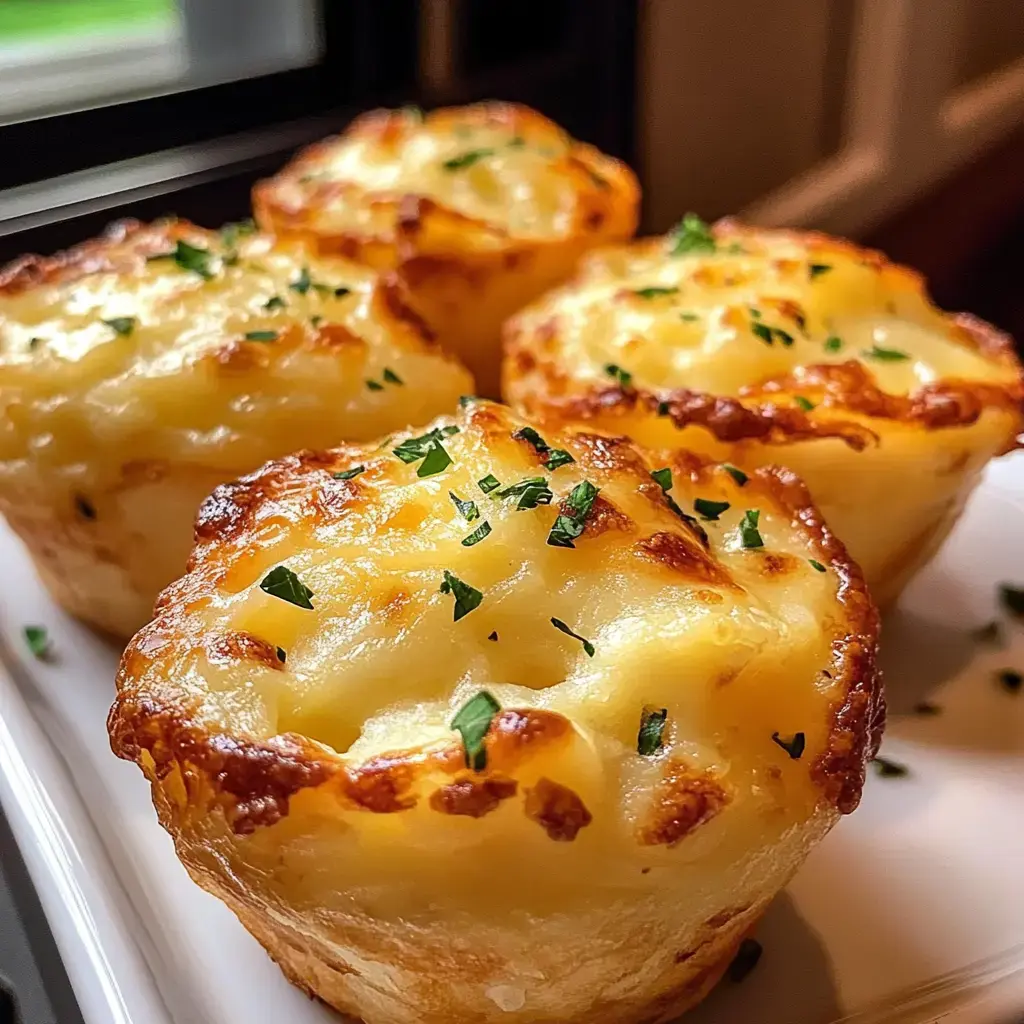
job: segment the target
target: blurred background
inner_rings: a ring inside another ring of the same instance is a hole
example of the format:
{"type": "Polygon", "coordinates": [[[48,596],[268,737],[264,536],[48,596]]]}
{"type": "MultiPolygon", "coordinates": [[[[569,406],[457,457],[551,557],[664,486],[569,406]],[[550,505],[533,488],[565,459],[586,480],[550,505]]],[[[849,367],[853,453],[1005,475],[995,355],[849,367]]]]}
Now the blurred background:
{"type": "Polygon", "coordinates": [[[771,3],[663,0],[0,0],[0,259],[72,245],[118,215],[150,217],[171,211],[210,224],[245,215],[250,183],[280,165],[295,148],[342,126],[366,107],[414,102],[426,107],[493,97],[526,101],[638,169],[645,188],[645,230],[662,231],[689,208],[708,218],[732,211],[762,223],[818,226],[874,243],[925,271],[940,303],[971,309],[1024,336],[1024,37],[1023,0],[775,0],[771,3]]]}

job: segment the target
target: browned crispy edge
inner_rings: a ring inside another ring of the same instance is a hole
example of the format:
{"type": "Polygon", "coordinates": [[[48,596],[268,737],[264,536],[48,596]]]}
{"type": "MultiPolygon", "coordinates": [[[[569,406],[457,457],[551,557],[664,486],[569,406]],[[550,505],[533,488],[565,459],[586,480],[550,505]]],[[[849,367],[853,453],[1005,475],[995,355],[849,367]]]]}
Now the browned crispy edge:
{"type": "MultiPolygon", "coordinates": [[[[506,375],[512,366],[517,376],[539,375],[542,387],[531,384],[522,395],[521,406],[532,414],[548,418],[583,421],[645,410],[668,417],[679,428],[702,426],[724,443],[753,438],[777,445],[826,436],[840,439],[857,451],[877,442],[878,435],[864,424],[830,417],[830,412],[846,412],[874,420],[914,425],[927,430],[971,425],[986,408],[1001,408],[1015,413],[1018,423],[1014,435],[1024,428],[1024,369],[1018,359],[1012,337],[971,313],[946,314],[954,341],[1018,372],[1012,385],[949,380],[926,384],[907,396],[884,393],[869,370],[858,361],[802,366],[800,379],[790,376],[743,389],[740,399],[683,388],[657,390],[609,385],[578,394],[560,394],[570,377],[559,367],[536,358],[520,316],[509,321],[505,328],[506,375]],[[815,400],[815,416],[791,404],[777,404],[772,397],[786,398],[794,392],[815,400]]],[[[883,254],[822,233],[747,227],[728,217],[712,226],[716,238],[729,239],[783,236],[845,252],[866,263],[901,277],[921,293],[925,291],[924,277],[915,271],[891,261],[883,254]]],[[[570,291],[586,283],[590,272],[586,258],[564,288],[570,291]]],[[[664,247],[664,238],[648,238],[630,244],[637,249],[664,247]]],[[[541,327],[551,340],[557,337],[557,320],[541,327]]]]}
{"type": "MultiPolygon", "coordinates": [[[[487,250],[472,254],[471,260],[517,257],[563,243],[564,239],[517,239],[502,225],[467,216],[430,198],[415,194],[365,190],[356,183],[334,180],[313,186],[298,204],[286,201],[281,194],[281,185],[294,182],[319,164],[324,154],[360,135],[388,145],[400,145],[409,130],[419,128],[419,118],[405,110],[377,109],[357,117],[344,132],[306,147],[274,177],[255,183],[252,194],[254,214],[261,227],[278,234],[300,236],[316,244],[322,250],[377,265],[383,260],[390,266],[413,264],[410,273],[437,273],[439,259],[446,270],[451,263],[461,267],[471,256],[467,250],[442,254],[423,252],[418,240],[424,220],[429,216],[488,236],[487,250]],[[327,234],[318,231],[313,223],[317,209],[325,203],[364,204],[392,210],[389,231],[380,234],[355,232],[327,234]]],[[[576,142],[565,160],[565,172],[577,178],[579,198],[568,237],[578,234],[599,236],[610,214],[620,202],[631,211],[629,222],[613,237],[630,237],[636,229],[641,189],[634,173],[627,165],[589,145],[576,142]],[[591,174],[599,171],[606,184],[599,186],[591,174]]],[[[559,126],[525,105],[492,101],[460,107],[441,108],[424,115],[424,123],[441,126],[474,123],[487,123],[564,134],[559,126]]]]}
{"type": "MultiPolygon", "coordinates": [[[[487,775],[468,774],[458,740],[425,749],[395,751],[352,765],[327,747],[293,733],[262,741],[210,732],[199,723],[197,709],[176,699],[171,692],[138,685],[149,666],[185,627],[189,607],[217,589],[222,569],[213,556],[218,547],[243,537],[258,507],[303,486],[312,491],[334,470],[348,468],[359,459],[373,472],[364,449],[352,447],[317,453],[307,452],[273,461],[236,483],[220,486],[199,511],[196,544],[187,575],[167,589],[157,603],[155,619],[135,636],[123,654],[117,677],[117,696],[107,720],[112,749],[120,757],[138,762],[154,784],[178,766],[185,778],[203,777],[223,804],[232,827],[241,834],[287,815],[289,798],[301,789],[330,784],[345,807],[377,813],[393,813],[416,805],[415,782],[427,772],[443,772],[465,783],[514,778],[517,765],[540,749],[570,740],[572,724],[560,714],[536,709],[505,709],[496,717],[486,738],[487,775]]],[[[845,814],[857,807],[868,759],[876,751],[884,721],[884,698],[875,660],[879,621],[861,574],[838,539],[831,534],[799,479],[787,470],[771,467],[751,473],[747,493],[766,495],[806,533],[817,556],[834,570],[840,581],[838,599],[845,612],[844,628],[833,644],[831,674],[841,696],[835,703],[827,751],[809,770],[828,802],[845,814]]],[[[526,792],[527,805],[551,837],[565,840],[591,821],[585,806],[548,786],[550,793],[526,792]]],[[[577,453],[588,462],[626,470],[646,479],[646,459],[628,439],[576,434],[577,453]]],[[[461,413],[462,421],[485,429],[515,425],[502,407],[476,401],[461,413]]],[[[497,806],[494,792],[474,793],[462,786],[463,812],[442,796],[431,804],[435,810],[481,816],[474,811],[497,806]]],[[[677,451],[673,466],[697,482],[723,472],[710,459],[677,451]]],[[[342,483],[344,490],[358,494],[359,477],[342,483]]]]}

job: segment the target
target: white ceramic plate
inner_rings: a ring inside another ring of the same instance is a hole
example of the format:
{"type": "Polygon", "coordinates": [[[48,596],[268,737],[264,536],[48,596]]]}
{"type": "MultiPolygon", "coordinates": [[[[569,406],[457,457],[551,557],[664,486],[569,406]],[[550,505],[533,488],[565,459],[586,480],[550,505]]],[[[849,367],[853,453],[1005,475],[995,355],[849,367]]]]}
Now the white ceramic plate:
{"type": "MultiPolygon", "coordinates": [[[[884,647],[892,714],[883,753],[910,768],[907,778],[870,778],[861,808],[837,827],[769,912],[758,933],[766,951],[757,969],[740,985],[724,983],[686,1024],[931,1024],[1016,1024],[1024,1015],[1024,693],[1012,695],[994,677],[1003,666],[1024,669],[1024,625],[1007,623],[1005,646],[981,645],[970,632],[997,617],[996,586],[1002,580],[1024,585],[1024,460],[1023,453],[995,464],[953,537],[885,624],[884,647]],[[914,715],[911,708],[925,698],[942,706],[939,716],[914,715]]],[[[0,527],[0,796],[51,924],[87,1024],[233,1024],[274,1020],[291,1024],[337,1024],[339,1018],[293,989],[227,910],[191,883],[153,813],[147,786],[136,767],[109,753],[105,725],[118,652],[53,608],[16,540],[0,527]],[[53,636],[54,660],[39,663],[25,649],[21,631],[25,624],[44,624],[53,636]]]]}

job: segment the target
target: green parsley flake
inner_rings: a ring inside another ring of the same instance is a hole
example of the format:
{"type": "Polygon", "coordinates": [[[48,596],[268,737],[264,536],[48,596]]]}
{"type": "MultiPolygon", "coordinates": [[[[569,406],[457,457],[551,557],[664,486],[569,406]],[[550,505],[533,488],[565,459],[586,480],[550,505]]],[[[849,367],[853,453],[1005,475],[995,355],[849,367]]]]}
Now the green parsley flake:
{"type": "Polygon", "coordinates": [[[287,655],[285,650],[281,647],[277,645],[276,649],[276,655],[279,661],[283,664],[286,662],[287,655]]]}
{"type": "Polygon", "coordinates": [[[900,350],[881,347],[876,344],[871,347],[873,348],[863,350],[862,355],[866,358],[870,358],[879,361],[905,361],[911,358],[909,354],[900,350]]]}
{"type": "Polygon", "coordinates": [[[637,740],[637,752],[643,756],[652,756],[660,750],[663,744],[663,733],[667,718],[667,708],[657,709],[650,706],[643,706],[637,740]]]}
{"type": "Polygon", "coordinates": [[[381,391],[384,389],[384,385],[376,381],[368,378],[365,382],[367,388],[372,391],[381,391]]]}
{"type": "Polygon", "coordinates": [[[359,465],[346,471],[331,474],[334,480],[350,480],[364,472],[366,469],[365,465],[359,465]]]}
{"type": "Polygon", "coordinates": [[[817,571],[821,573],[826,573],[826,566],[819,561],[814,559],[808,559],[810,565],[817,571]]]}
{"type": "Polygon", "coordinates": [[[453,621],[457,622],[463,617],[479,606],[482,601],[483,596],[481,592],[453,575],[450,571],[444,570],[442,583],[439,589],[440,593],[453,595],[455,599],[453,617],[453,621]]]}
{"type": "Polygon", "coordinates": [[[289,284],[289,288],[299,294],[304,295],[308,293],[313,284],[308,267],[303,266],[297,279],[289,284]]]}
{"type": "Polygon", "coordinates": [[[244,333],[244,339],[248,341],[265,342],[275,341],[278,337],[278,332],[274,330],[257,330],[244,333]]]}
{"type": "Polygon", "coordinates": [[[460,155],[444,161],[442,165],[445,170],[450,172],[464,169],[470,167],[479,161],[493,155],[495,151],[493,148],[478,148],[480,149],[470,150],[460,155]]]}
{"type": "Polygon", "coordinates": [[[500,705],[489,692],[482,690],[466,702],[455,715],[450,724],[451,729],[460,733],[463,743],[466,766],[475,771],[482,771],[486,766],[486,749],[484,741],[494,719],[501,710],[500,705]]]}
{"type": "Polygon", "coordinates": [[[30,625],[23,627],[23,635],[27,646],[30,652],[36,659],[45,660],[52,654],[51,643],[47,629],[41,626],[30,625]]]}
{"type": "Polygon", "coordinates": [[[501,486],[499,480],[490,473],[476,483],[483,493],[488,494],[501,486]]]}
{"type": "Polygon", "coordinates": [[[813,280],[819,276],[828,272],[833,269],[831,265],[824,264],[810,263],[808,269],[809,279],[813,280]]]}
{"type": "Polygon", "coordinates": [[[273,295],[263,305],[263,309],[269,311],[284,308],[286,307],[286,303],[282,297],[278,295],[273,295]]]}
{"type": "Polygon", "coordinates": [[[754,335],[767,345],[771,346],[777,338],[785,348],[792,345],[794,341],[792,335],[780,328],[771,326],[755,320],[751,324],[751,329],[754,335]]]}
{"type": "Polygon", "coordinates": [[[389,368],[385,368],[382,375],[385,382],[396,385],[403,385],[404,383],[400,377],[393,371],[389,368]]]}
{"type": "Polygon", "coordinates": [[[417,472],[417,477],[424,478],[438,474],[452,464],[451,457],[441,443],[443,438],[459,432],[459,427],[452,425],[441,428],[436,428],[424,435],[406,440],[393,450],[393,454],[407,464],[422,460],[417,472]]]}
{"type": "Polygon", "coordinates": [[[650,299],[678,294],[680,290],[678,287],[664,287],[653,286],[633,290],[633,294],[643,299],[650,299]]]}
{"type": "Polygon", "coordinates": [[[794,400],[797,406],[802,410],[806,412],[812,411],[816,405],[804,396],[795,396],[794,400]]]}
{"type": "Polygon", "coordinates": [[[905,765],[880,756],[877,756],[872,759],[872,763],[877,773],[881,777],[894,778],[909,776],[909,770],[905,765]]]}
{"type": "Polygon", "coordinates": [[[604,368],[606,374],[615,379],[621,388],[625,389],[630,387],[632,382],[632,374],[616,364],[606,364],[604,368]]]}
{"type": "Polygon", "coordinates": [[[506,498],[513,497],[518,498],[517,510],[525,510],[535,508],[540,504],[549,505],[553,499],[553,494],[548,485],[547,480],[543,477],[531,477],[509,486],[497,492],[495,498],[506,498]]]}
{"type": "Polygon", "coordinates": [[[171,258],[183,270],[194,272],[205,280],[210,280],[215,276],[210,264],[214,257],[207,249],[192,245],[185,241],[178,239],[175,249],[172,253],[150,257],[154,259],[163,258],[171,258]]]}
{"type": "Polygon", "coordinates": [[[461,541],[462,546],[471,547],[483,540],[493,531],[488,521],[483,521],[479,527],[461,541]]]}
{"type": "Polygon", "coordinates": [[[524,440],[532,446],[538,455],[545,457],[544,465],[550,472],[564,465],[574,463],[575,459],[569,452],[559,449],[552,449],[536,430],[530,427],[524,427],[513,433],[512,438],[518,440],[524,440]]]}
{"type": "Polygon", "coordinates": [[[562,504],[563,511],[557,517],[546,540],[548,545],[568,548],[575,548],[573,541],[582,535],[587,519],[600,490],[588,481],[583,481],[575,487],[562,504]]]}
{"type": "Polygon", "coordinates": [[[672,470],[668,467],[653,471],[649,474],[658,484],[664,493],[671,490],[673,485],[672,474],[672,470]]]}
{"type": "Polygon", "coordinates": [[[254,221],[250,218],[238,222],[230,223],[223,226],[220,231],[221,239],[225,246],[232,249],[236,246],[239,239],[254,234],[257,230],[254,221]]]}
{"type": "Polygon", "coordinates": [[[708,225],[696,213],[688,212],[681,221],[670,233],[667,238],[670,255],[677,256],[695,253],[712,253],[716,251],[716,242],[708,225]]]}
{"type": "Polygon", "coordinates": [[[680,320],[687,322],[694,322],[700,320],[700,315],[696,313],[692,312],[685,312],[680,314],[680,320]]]}
{"type": "Polygon", "coordinates": [[[136,325],[137,321],[135,317],[117,317],[109,319],[104,319],[102,322],[109,327],[119,336],[126,337],[131,335],[136,325]]]}
{"type": "Polygon", "coordinates": [[[730,464],[722,464],[722,468],[734,479],[738,486],[743,486],[748,482],[749,476],[738,468],[730,464]]]}
{"type": "Polygon", "coordinates": [[[333,294],[335,298],[341,298],[350,295],[353,290],[346,286],[338,286],[333,289],[333,294]]]}
{"type": "Polygon", "coordinates": [[[474,501],[460,499],[453,491],[449,491],[449,496],[459,513],[466,522],[471,522],[479,518],[479,510],[474,501]]]}
{"type": "Polygon", "coordinates": [[[42,337],[34,336],[29,338],[28,346],[30,351],[34,351],[45,341],[42,337]]]}
{"type": "Polygon", "coordinates": [[[550,621],[554,627],[569,636],[581,642],[584,650],[587,655],[592,658],[595,656],[595,648],[592,643],[572,630],[567,624],[558,618],[552,617],[550,621]]]}
{"type": "Polygon", "coordinates": [[[824,343],[824,347],[825,351],[834,353],[839,351],[842,349],[843,345],[842,339],[837,336],[830,336],[824,343]]]}
{"type": "Polygon", "coordinates": [[[763,540],[758,530],[759,518],[759,510],[746,510],[740,524],[740,534],[743,547],[752,549],[763,547],[763,540]]]}
{"type": "Polygon", "coordinates": [[[458,400],[459,406],[462,408],[466,408],[471,404],[478,401],[478,396],[472,395],[461,395],[458,400]]]}
{"type": "Polygon", "coordinates": [[[310,599],[314,596],[313,591],[302,583],[294,572],[282,564],[273,569],[267,574],[259,585],[265,593],[302,608],[312,610],[313,606],[310,599]]]}
{"type": "Polygon", "coordinates": [[[805,751],[806,743],[806,738],[804,732],[796,732],[791,738],[787,739],[782,738],[778,732],[774,732],[770,738],[788,754],[791,759],[796,760],[800,759],[805,751]]]}
{"type": "Polygon", "coordinates": [[[722,513],[730,508],[730,503],[710,500],[708,499],[698,498],[694,500],[694,509],[704,520],[717,521],[722,513]]]}

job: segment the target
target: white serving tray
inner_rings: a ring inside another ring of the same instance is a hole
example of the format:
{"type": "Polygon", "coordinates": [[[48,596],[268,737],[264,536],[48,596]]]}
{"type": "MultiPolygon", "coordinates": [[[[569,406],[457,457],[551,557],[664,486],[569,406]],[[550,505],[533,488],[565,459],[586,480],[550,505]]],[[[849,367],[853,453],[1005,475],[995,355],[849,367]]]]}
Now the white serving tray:
{"type": "MultiPolygon", "coordinates": [[[[983,647],[969,632],[997,617],[996,585],[1002,580],[1024,584],[1024,452],[994,464],[954,536],[884,624],[884,654],[892,713],[883,753],[911,768],[909,778],[870,778],[860,810],[840,823],[770,910],[757,933],[766,950],[757,969],[740,985],[724,983],[686,1024],[953,1024],[1016,1024],[1024,1018],[1024,694],[1008,694],[993,679],[999,667],[1024,668],[1024,625],[1007,625],[1005,648],[983,647]],[[943,706],[943,714],[926,718],[909,712],[924,697],[943,706]]],[[[340,1019],[293,988],[225,908],[190,882],[152,811],[147,786],[137,768],[110,754],[105,729],[117,652],[50,604],[18,542],[0,525],[0,800],[25,856],[87,1024],[337,1024],[340,1019]],[[44,624],[53,636],[54,661],[38,662],[26,652],[20,631],[25,624],[44,624]]]]}

